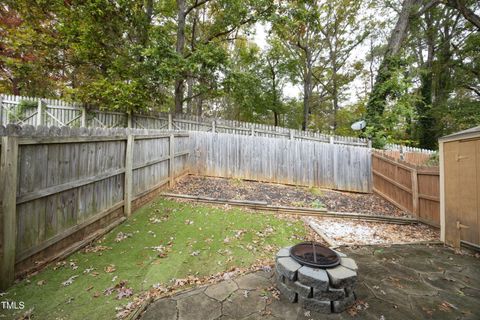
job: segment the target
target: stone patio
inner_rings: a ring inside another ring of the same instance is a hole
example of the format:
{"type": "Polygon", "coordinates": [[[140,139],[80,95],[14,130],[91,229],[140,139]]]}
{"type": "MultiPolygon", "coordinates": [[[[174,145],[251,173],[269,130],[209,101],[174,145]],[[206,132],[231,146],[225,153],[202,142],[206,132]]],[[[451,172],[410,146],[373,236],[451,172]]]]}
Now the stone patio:
{"type": "Polygon", "coordinates": [[[274,284],[273,272],[258,271],[216,284],[195,289],[171,297],[158,300],[150,305],[142,316],[142,320],[177,320],[278,319],[386,319],[480,319],[480,259],[469,255],[458,255],[448,248],[438,245],[395,245],[390,247],[368,246],[353,248],[342,248],[338,250],[346,253],[357,262],[359,270],[358,282],[356,287],[357,303],[351,310],[342,313],[326,315],[304,310],[297,304],[291,304],[283,297],[278,300],[273,298],[269,290],[274,284]]]}

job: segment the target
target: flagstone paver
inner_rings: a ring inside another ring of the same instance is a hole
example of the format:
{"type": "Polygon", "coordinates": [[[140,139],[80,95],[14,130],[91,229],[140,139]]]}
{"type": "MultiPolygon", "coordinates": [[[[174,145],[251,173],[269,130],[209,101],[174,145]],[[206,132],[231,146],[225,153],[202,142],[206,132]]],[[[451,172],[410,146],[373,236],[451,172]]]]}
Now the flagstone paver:
{"type": "Polygon", "coordinates": [[[188,296],[182,299],[177,300],[178,320],[200,320],[198,319],[212,320],[216,319],[222,315],[221,307],[221,303],[214,299],[209,297],[203,293],[199,293],[197,294],[188,296]]]}
{"type": "Polygon", "coordinates": [[[285,296],[281,295],[279,300],[275,299],[268,289],[275,285],[276,279],[273,271],[259,271],[180,294],[153,302],[142,315],[141,320],[186,320],[190,319],[203,320],[254,320],[259,319],[272,320],[276,319],[297,320],[389,319],[480,319],[480,259],[470,255],[458,255],[448,248],[441,246],[413,245],[393,245],[389,247],[368,246],[340,249],[356,262],[358,269],[357,281],[355,285],[356,306],[349,312],[334,314],[323,314],[303,309],[299,303],[290,303],[285,296]]]}
{"type": "Polygon", "coordinates": [[[227,280],[216,284],[212,285],[205,290],[205,294],[210,297],[219,301],[223,301],[239,288],[236,282],[232,280],[227,280]]]}

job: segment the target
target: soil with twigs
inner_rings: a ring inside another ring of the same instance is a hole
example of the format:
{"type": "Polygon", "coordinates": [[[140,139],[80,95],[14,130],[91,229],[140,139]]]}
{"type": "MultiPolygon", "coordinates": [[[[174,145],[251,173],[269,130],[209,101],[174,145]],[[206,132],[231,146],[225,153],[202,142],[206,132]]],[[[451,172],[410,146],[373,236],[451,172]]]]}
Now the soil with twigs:
{"type": "Polygon", "coordinates": [[[330,211],[359,213],[366,214],[399,217],[410,217],[408,213],[399,209],[395,206],[382,198],[374,194],[367,194],[344,192],[334,190],[304,187],[249,181],[237,179],[229,179],[198,176],[187,176],[176,183],[174,188],[169,190],[168,192],[187,195],[208,197],[231,200],[265,201],[270,205],[317,208],[324,208],[330,211]]]}

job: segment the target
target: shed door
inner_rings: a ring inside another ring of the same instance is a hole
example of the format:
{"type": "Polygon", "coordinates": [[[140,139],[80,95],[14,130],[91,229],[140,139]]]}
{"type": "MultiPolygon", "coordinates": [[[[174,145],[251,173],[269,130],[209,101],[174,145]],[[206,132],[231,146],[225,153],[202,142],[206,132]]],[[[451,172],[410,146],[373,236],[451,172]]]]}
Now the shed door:
{"type": "Polygon", "coordinates": [[[447,229],[446,236],[451,240],[449,242],[458,246],[460,241],[465,241],[476,245],[480,245],[480,162],[480,140],[468,140],[445,143],[445,181],[446,217],[447,229]]]}

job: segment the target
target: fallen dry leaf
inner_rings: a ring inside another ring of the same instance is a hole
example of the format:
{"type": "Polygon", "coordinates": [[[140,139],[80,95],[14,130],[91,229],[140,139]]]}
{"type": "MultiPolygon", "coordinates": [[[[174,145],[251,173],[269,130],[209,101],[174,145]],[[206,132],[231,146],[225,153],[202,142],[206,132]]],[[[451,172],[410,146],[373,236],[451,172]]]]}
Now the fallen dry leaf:
{"type": "Polygon", "coordinates": [[[104,272],[111,273],[113,272],[116,271],[115,265],[111,264],[113,265],[110,265],[106,266],[104,270],[106,271],[104,272]]]}
{"type": "Polygon", "coordinates": [[[63,282],[62,283],[63,286],[67,286],[71,285],[78,276],[79,275],[75,275],[71,277],[70,278],[63,282]]]}
{"type": "Polygon", "coordinates": [[[133,236],[132,233],[127,233],[119,232],[116,237],[115,240],[115,242],[120,242],[128,238],[133,236]]]}

